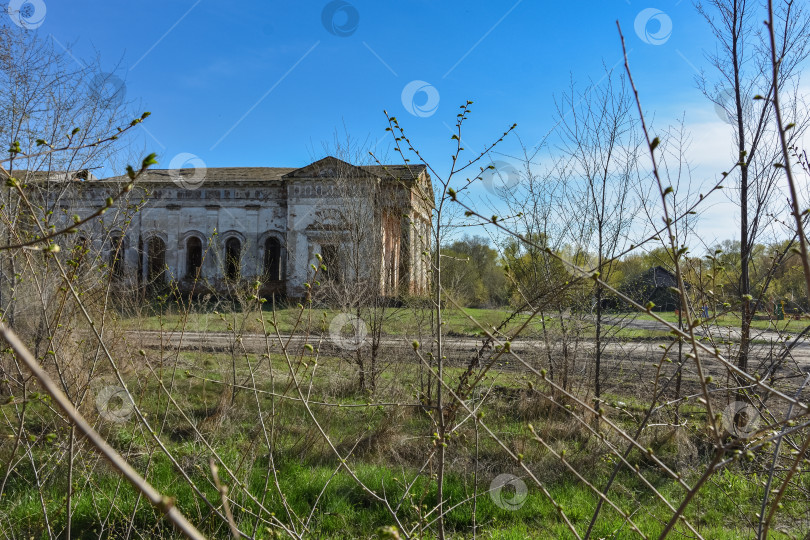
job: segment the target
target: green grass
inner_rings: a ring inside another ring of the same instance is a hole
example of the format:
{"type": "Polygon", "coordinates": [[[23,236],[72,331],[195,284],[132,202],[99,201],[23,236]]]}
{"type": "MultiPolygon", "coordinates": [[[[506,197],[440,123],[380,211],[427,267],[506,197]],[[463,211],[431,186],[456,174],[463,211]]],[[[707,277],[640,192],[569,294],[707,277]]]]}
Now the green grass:
{"type": "MultiPolygon", "coordinates": [[[[196,305],[189,314],[180,313],[177,306],[168,306],[163,313],[140,316],[120,316],[118,323],[123,329],[157,331],[226,332],[253,333],[272,332],[273,312],[266,306],[263,312],[216,311],[203,309],[196,305]]],[[[497,327],[504,335],[513,335],[529,318],[527,312],[515,315],[508,309],[487,309],[467,308],[463,310],[447,308],[442,312],[446,335],[453,337],[474,337],[483,336],[481,326],[490,331],[497,327]]],[[[304,333],[309,329],[316,334],[328,333],[330,322],[339,314],[339,310],[320,308],[305,311],[306,315],[301,317],[301,308],[295,306],[276,309],[275,315],[281,334],[304,333]]],[[[413,337],[430,333],[431,316],[429,311],[404,307],[387,309],[382,320],[382,334],[394,337],[413,337]]],[[[667,340],[672,336],[665,330],[613,326],[606,324],[603,329],[605,335],[613,339],[628,340],[667,340]]],[[[756,330],[774,330],[795,335],[810,325],[810,321],[787,319],[783,321],[752,320],[752,328],[756,330]]],[[[581,315],[566,321],[567,327],[577,323],[579,336],[585,338],[595,338],[595,326],[590,318],[581,315]]],[[[543,338],[543,324],[538,316],[533,318],[519,334],[524,338],[543,338]]],[[[711,324],[719,331],[726,328],[740,328],[739,314],[730,313],[713,320],[711,324]]],[[[559,318],[546,316],[545,326],[552,338],[562,330],[559,318]]],[[[608,317],[629,317],[640,320],[653,320],[653,316],[645,313],[615,314],[609,312],[608,317]]],[[[674,324],[679,321],[675,312],[656,312],[656,316],[674,324]]],[[[369,313],[361,310],[361,317],[370,322],[369,313]]]]}
{"type": "MultiPolygon", "coordinates": [[[[374,536],[382,526],[395,523],[385,507],[367,493],[346,474],[334,475],[335,464],[308,463],[288,458],[276,463],[281,490],[295,514],[307,517],[318,499],[318,508],[310,525],[311,538],[366,538],[374,536]]],[[[476,518],[481,533],[496,538],[566,538],[572,535],[554,508],[552,501],[528,478],[524,478],[527,491],[525,499],[515,511],[498,505],[487,493],[491,474],[479,479],[476,518]]],[[[741,523],[740,506],[753,507],[761,494],[757,484],[740,472],[721,472],[693,502],[685,515],[706,538],[740,538],[749,534],[748,524],[741,523]]],[[[109,472],[94,475],[94,490],[79,490],[74,501],[74,537],[90,537],[102,531],[96,516],[112,512],[115,517],[106,524],[107,534],[114,537],[126,530],[137,497],[133,489],[109,472]],[[99,493],[116,494],[114,507],[110,498],[99,497],[99,493]]],[[[635,477],[622,473],[614,485],[612,500],[632,518],[646,535],[654,537],[661,532],[668,512],[664,504],[640,495],[645,489],[635,477]]],[[[167,458],[158,453],[152,460],[150,480],[158,489],[175,497],[177,506],[209,535],[226,537],[215,518],[206,519],[190,489],[178,486],[177,475],[167,458]]],[[[543,485],[582,535],[597,503],[597,496],[571,475],[561,475],[543,485]]],[[[389,500],[398,501],[402,498],[404,481],[412,482],[416,471],[367,463],[354,463],[353,470],[361,481],[380,490],[384,487],[389,500]]],[[[32,489],[3,501],[11,508],[9,519],[19,531],[33,532],[42,526],[39,500],[32,489]]],[[[635,537],[622,517],[613,508],[605,507],[594,530],[597,538],[635,537]]],[[[400,519],[411,524],[419,519],[418,501],[432,501],[435,497],[435,484],[422,477],[416,482],[400,519]]],[[[148,505],[139,504],[133,523],[135,530],[171,538],[174,534],[148,505]]],[[[462,501],[474,495],[476,491],[472,476],[450,473],[446,479],[445,494],[449,502],[462,501]]],[[[451,511],[446,518],[447,529],[456,537],[469,537],[473,525],[471,504],[465,504],[451,511]]],[[[287,515],[277,490],[271,486],[264,500],[264,508],[280,516],[287,515]]],[[[243,510],[235,509],[235,520],[243,530],[252,531],[254,522],[246,510],[256,511],[258,506],[248,502],[243,510]]],[[[675,500],[682,494],[671,482],[646,472],[662,494],[675,500]]],[[[255,467],[248,478],[251,491],[257,495],[263,493],[266,468],[255,467]]],[[[61,498],[55,489],[46,493],[52,515],[58,515],[61,498]]],[[[191,475],[197,485],[206,486],[205,464],[199,463],[191,475]]],[[[176,449],[176,455],[202,461],[194,453],[176,449]]],[[[607,476],[590,477],[590,481],[603,486],[607,476]]],[[[216,500],[216,492],[208,487],[204,491],[211,500],[216,500]]],[[[258,538],[268,538],[269,534],[259,532],[258,538]]],[[[773,539],[787,536],[774,532],[773,539]]],[[[219,450],[227,458],[227,447],[219,450]]],[[[801,511],[799,502],[792,509],[801,511]]]]}
{"type": "MultiPolygon", "coordinates": [[[[184,327],[189,331],[199,331],[222,332],[236,329],[248,332],[260,332],[264,329],[272,329],[267,323],[273,320],[272,310],[266,309],[262,314],[266,322],[259,322],[259,312],[245,313],[231,311],[219,312],[195,311],[187,315],[171,311],[162,314],[139,317],[121,317],[120,322],[126,329],[155,330],[177,330],[184,327]]],[[[468,335],[477,335],[481,330],[467,315],[472,317],[487,328],[500,325],[513,312],[502,309],[481,309],[469,308],[464,313],[455,309],[445,309],[443,317],[449,334],[468,335]]],[[[317,328],[325,322],[327,324],[342,311],[323,308],[315,308],[306,312],[306,316],[299,318],[301,311],[297,306],[276,309],[279,330],[284,333],[303,330],[311,318],[313,327],[317,328]]],[[[393,309],[389,308],[386,313],[384,327],[385,333],[393,336],[418,334],[421,327],[424,332],[431,321],[414,310],[406,308],[393,309]]],[[[514,329],[529,317],[522,314],[516,316],[508,327],[514,329]]]]}
{"type": "MultiPolygon", "coordinates": [[[[810,320],[795,320],[787,316],[784,320],[780,321],[774,320],[753,320],[751,324],[752,328],[760,330],[770,330],[774,331],[787,332],[795,334],[810,326],[810,320]]],[[[712,319],[712,325],[723,328],[728,327],[735,328],[739,328],[741,324],[741,319],[739,313],[728,313],[712,319]]],[[[655,315],[670,323],[676,324],[678,321],[678,316],[673,312],[656,312],[655,315]]],[[[643,320],[653,320],[654,317],[645,313],[637,313],[636,317],[643,320]]]]}
{"type": "MultiPolygon", "coordinates": [[[[306,519],[318,499],[307,536],[314,538],[368,538],[393,521],[385,507],[361,488],[340,466],[299,402],[240,390],[221,423],[205,425],[223,394],[232,359],[228,354],[181,352],[179,372],[164,370],[160,375],[178,403],[252,496],[263,500],[267,511],[288,520],[279,492],[272,481],[265,491],[271,447],[280,488],[293,512],[306,519]],[[274,409],[275,435],[268,448],[257,423],[259,405],[266,414],[274,409]]],[[[344,361],[319,358],[317,370],[299,368],[297,376],[315,401],[326,401],[342,407],[312,406],[317,418],[343,456],[355,449],[346,462],[364,484],[398,502],[404,493],[404,486],[415,478],[432,446],[430,417],[416,408],[348,407],[367,404],[368,397],[352,389],[356,374],[344,361]]],[[[577,428],[560,410],[541,403],[530,408],[523,375],[493,372],[484,383],[494,391],[482,408],[487,425],[525,461],[582,535],[598,499],[531,437],[528,422],[558,450],[567,449],[567,460],[595,485],[603,486],[615,462],[596,438],[577,428]]],[[[447,445],[450,462],[445,492],[449,505],[462,503],[447,515],[447,527],[454,538],[472,538],[472,497],[476,490],[473,463],[479,461],[476,518],[479,538],[566,538],[572,536],[548,499],[531,479],[523,477],[529,493],[518,510],[501,509],[486,492],[492,479],[500,473],[524,475],[498,444],[482,433],[476,455],[472,422],[465,423],[447,445]]],[[[85,448],[76,458],[73,537],[123,537],[134,513],[135,537],[172,538],[177,535],[142,499],[136,510],[137,493],[85,448]]],[[[208,536],[226,538],[228,532],[179,476],[176,468],[139,424],[132,420],[121,424],[98,422],[101,433],[158,489],[175,498],[179,508],[208,536]]],[[[735,465],[715,475],[688,508],[686,515],[706,539],[750,537],[750,522],[763,488],[749,466],[735,465]]],[[[218,501],[207,466],[212,451],[201,443],[177,410],[169,406],[156,381],[142,372],[129,375],[130,387],[160,435],[162,442],[210,501],[218,501]]],[[[38,435],[31,448],[37,462],[49,464],[40,471],[44,499],[55,531],[63,526],[67,471],[64,462],[45,462],[64,445],[65,425],[54,421],[48,405],[31,399],[27,413],[29,433],[38,435]],[[57,441],[48,441],[47,433],[57,433],[57,441]]],[[[11,476],[0,504],[0,516],[20,536],[44,537],[41,503],[31,468],[21,464],[11,476]]],[[[651,538],[660,534],[669,512],[635,476],[623,470],[611,491],[611,497],[651,538]]],[[[384,372],[378,385],[381,401],[414,402],[411,392],[419,383],[419,368],[409,363],[384,372]]],[[[280,355],[264,359],[250,357],[258,388],[294,398],[290,375],[280,355]]],[[[407,526],[418,522],[435,497],[436,485],[425,474],[418,479],[399,514],[407,526]]],[[[253,531],[258,504],[221,471],[233,497],[236,522],[247,531],[253,531]]],[[[661,492],[677,505],[684,491],[650,465],[644,456],[634,452],[629,458],[661,492]]],[[[620,514],[605,506],[593,532],[595,538],[634,538],[620,514]]],[[[666,429],[656,429],[643,438],[665,462],[675,467],[684,448],[666,437],[666,429]]],[[[789,493],[783,514],[804,517],[808,509],[801,493],[789,493]]],[[[625,402],[627,411],[645,410],[644,396],[612,394],[605,399],[625,402]]],[[[705,457],[680,467],[687,481],[693,483],[706,465],[705,457]]],[[[702,420],[693,419],[689,437],[700,445],[702,420]]],[[[616,423],[631,428],[627,415],[608,410],[616,423]]],[[[448,367],[447,381],[456,381],[463,369],[448,367]]],[[[9,444],[0,447],[0,463],[8,463],[9,444]]],[[[240,383],[249,373],[242,359],[237,370],[240,383]]],[[[3,441],[15,431],[2,427],[3,441]]],[[[269,532],[258,530],[257,538],[270,538],[269,532]]],[[[772,538],[787,537],[774,530],[772,538]]]]}
{"type": "MultiPolygon", "coordinates": [[[[315,501],[319,499],[319,506],[310,525],[310,538],[374,538],[383,526],[394,524],[394,520],[384,506],[376,501],[347,475],[334,475],[334,467],[286,460],[277,466],[280,486],[291,509],[299,515],[307,517],[315,501]]],[[[476,516],[479,532],[493,538],[567,538],[573,536],[547,496],[527,478],[525,499],[514,509],[497,505],[494,498],[488,494],[489,478],[479,480],[476,516]]],[[[735,518],[735,502],[729,500],[728,491],[733,490],[738,499],[753,498],[758,494],[740,474],[721,474],[693,503],[687,517],[705,538],[731,539],[746,536],[749,528],[739,526],[735,518]]],[[[544,486],[582,536],[586,528],[598,497],[570,476],[544,486]]],[[[663,530],[662,518],[667,512],[663,503],[635,499],[631,496],[614,496],[616,504],[629,515],[646,535],[654,537],[663,530]]],[[[403,480],[411,481],[414,474],[376,465],[361,465],[354,468],[358,478],[368,486],[384,486],[389,499],[398,502],[403,496],[403,480]]],[[[113,506],[85,491],[78,493],[75,501],[74,536],[89,537],[102,531],[93,516],[97,511],[105,515],[113,506]]],[[[153,461],[152,481],[158,489],[174,495],[179,509],[188,515],[194,514],[195,505],[188,490],[175,490],[175,474],[166,458],[158,456],[153,461]]],[[[613,508],[605,507],[594,529],[597,538],[636,538],[625,521],[613,508]]],[[[97,488],[110,493],[118,491],[115,512],[130,513],[135,507],[136,494],[130,486],[120,484],[113,475],[97,475],[97,488]]],[[[21,530],[36,530],[40,513],[37,497],[31,492],[24,501],[18,500],[11,518],[21,530]]],[[[141,504],[132,522],[137,532],[153,531],[154,536],[175,537],[174,533],[147,505],[141,504]]],[[[453,537],[470,537],[473,523],[471,505],[465,505],[448,512],[446,526],[453,537]]],[[[472,479],[451,473],[446,480],[445,491],[449,501],[463,500],[477,492],[472,479]]],[[[434,499],[436,484],[421,479],[414,484],[408,503],[434,499]]],[[[615,485],[615,494],[631,494],[642,487],[638,481],[627,475],[621,475],[615,485]]],[[[273,488],[264,499],[264,507],[280,516],[287,515],[277,492],[273,488]]],[[[224,538],[226,532],[218,529],[216,519],[196,521],[197,526],[210,535],[224,538]]],[[[130,521],[121,517],[110,521],[105,528],[112,538],[124,532],[130,521]]],[[[252,531],[254,522],[246,512],[235,510],[235,520],[242,530],[252,531]]],[[[260,494],[264,486],[264,473],[256,470],[250,477],[251,489],[260,494]]],[[[419,519],[419,510],[407,507],[398,517],[409,524],[419,519]]],[[[659,489],[666,496],[676,495],[672,487],[665,485],[659,489]]],[[[200,486],[207,480],[202,473],[191,475],[200,486]]],[[[259,529],[257,538],[270,538],[268,533],[259,529]]],[[[209,488],[205,493],[215,501],[216,492],[209,488]]],[[[58,511],[58,502],[54,500],[53,513],[58,511]]],[[[786,538],[776,531],[772,538],[786,538]]],[[[511,500],[515,493],[506,493],[507,500],[511,500]]]]}
{"type": "MultiPolygon", "coordinates": [[[[153,331],[176,332],[182,329],[191,332],[228,332],[251,333],[273,332],[273,312],[268,310],[245,313],[236,311],[193,311],[187,314],[168,311],[158,315],[121,317],[117,322],[123,329],[153,331]]],[[[512,336],[529,320],[518,336],[525,338],[542,338],[543,326],[539,316],[532,318],[526,313],[514,315],[512,311],[505,309],[486,309],[468,308],[463,310],[445,309],[442,314],[446,335],[453,337],[478,337],[484,335],[482,328],[492,332],[496,328],[503,334],[512,336]]],[[[304,317],[299,317],[301,311],[298,307],[278,308],[275,315],[279,330],[282,334],[305,333],[309,327],[313,333],[324,334],[328,332],[330,323],[341,311],[323,308],[314,308],[304,317]]],[[[430,333],[430,314],[407,308],[388,309],[382,321],[382,330],[384,335],[395,337],[413,337],[430,333]]],[[[603,333],[613,339],[632,340],[667,339],[671,337],[667,331],[616,327],[604,324],[603,333]]],[[[588,319],[579,319],[576,330],[567,330],[585,338],[594,338],[596,326],[588,319]]],[[[558,318],[546,317],[545,326],[552,339],[561,332],[561,324],[558,318]]],[[[368,319],[368,312],[360,312],[363,318],[368,319]]],[[[571,326],[572,322],[566,321],[566,326],[571,326]]]]}

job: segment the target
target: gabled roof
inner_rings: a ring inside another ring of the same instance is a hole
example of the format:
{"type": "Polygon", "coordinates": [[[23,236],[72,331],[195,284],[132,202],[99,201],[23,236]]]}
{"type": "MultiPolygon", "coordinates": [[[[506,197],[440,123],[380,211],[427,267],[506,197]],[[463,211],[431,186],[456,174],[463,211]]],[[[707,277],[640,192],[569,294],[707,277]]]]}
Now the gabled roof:
{"type": "Polygon", "coordinates": [[[301,168],[292,171],[284,175],[284,179],[301,178],[342,178],[360,177],[372,178],[375,176],[364,167],[356,166],[331,156],[328,156],[324,158],[301,168]]]}
{"type": "Polygon", "coordinates": [[[418,165],[399,164],[385,165],[366,165],[356,166],[332,156],[328,156],[311,164],[286,174],[284,178],[318,178],[341,177],[372,177],[384,180],[394,179],[399,180],[415,180],[426,170],[426,166],[422,164],[418,165]]]}
{"type": "Polygon", "coordinates": [[[635,286],[644,285],[655,288],[662,287],[677,287],[677,280],[675,274],[662,266],[658,265],[647,269],[633,280],[635,286]]]}
{"type": "MultiPolygon", "coordinates": [[[[398,164],[390,165],[356,166],[331,156],[329,156],[301,168],[285,167],[228,167],[206,168],[205,173],[206,182],[259,182],[282,181],[310,178],[335,178],[339,177],[350,178],[379,178],[383,180],[415,180],[426,171],[425,165],[404,165],[398,164]]],[[[138,183],[169,183],[178,178],[193,177],[199,174],[198,170],[193,168],[181,169],[149,169],[138,179],[138,183]]],[[[127,181],[125,175],[103,179],[109,181],[127,181]]]]}
{"type": "Polygon", "coordinates": [[[653,279],[656,286],[663,287],[670,287],[677,286],[677,280],[675,274],[660,265],[652,268],[653,279]]]}
{"type": "MultiPolygon", "coordinates": [[[[395,181],[412,182],[418,180],[426,171],[426,165],[411,165],[405,164],[356,166],[331,156],[329,156],[300,168],[284,167],[222,167],[205,169],[205,182],[215,183],[244,182],[280,182],[324,178],[378,178],[384,181],[395,181]]],[[[102,185],[106,182],[129,182],[125,175],[98,179],[89,171],[54,171],[50,172],[14,170],[11,174],[25,182],[61,182],[72,181],[80,183],[87,183],[88,187],[94,185],[102,185]]],[[[138,178],[138,183],[149,184],[169,184],[185,179],[201,180],[201,171],[193,168],[181,169],[149,169],[138,178]]],[[[432,200],[432,187],[428,180],[427,187],[428,197],[432,200]]],[[[0,180],[5,180],[5,175],[0,173],[0,180]]]]}

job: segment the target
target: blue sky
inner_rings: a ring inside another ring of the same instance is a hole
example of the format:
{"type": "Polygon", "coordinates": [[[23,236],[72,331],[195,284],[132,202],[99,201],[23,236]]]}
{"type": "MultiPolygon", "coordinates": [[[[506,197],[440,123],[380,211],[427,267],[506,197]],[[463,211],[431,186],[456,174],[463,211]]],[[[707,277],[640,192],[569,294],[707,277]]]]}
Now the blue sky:
{"type": "MultiPolygon", "coordinates": [[[[621,47],[615,23],[618,19],[626,36],[631,64],[646,109],[661,127],[684,115],[696,146],[692,159],[698,173],[712,179],[732,159],[723,142],[729,131],[716,115],[712,104],[696,89],[694,76],[708,66],[704,52],[714,47],[707,25],[688,0],[622,0],[551,2],[535,0],[480,1],[418,0],[403,2],[356,0],[339,5],[324,0],[223,2],[214,0],[114,2],[40,0],[48,9],[38,32],[51,36],[78,58],[101,57],[102,66],[125,81],[127,96],[138,110],[152,111],[152,116],[138,135],[138,143],[159,154],[162,168],[181,152],[197,155],[208,166],[300,166],[323,154],[322,145],[344,129],[359,140],[368,139],[383,155],[388,145],[384,109],[397,116],[426,157],[446,171],[452,149],[449,130],[460,104],[472,99],[474,112],[464,134],[465,147],[479,151],[514,122],[521,139],[529,146],[542,139],[555,124],[554,96],[563,93],[572,77],[580,86],[601,79],[605,66],[621,69],[621,47]],[[402,93],[413,80],[431,85],[430,95],[422,92],[404,104],[402,93]],[[657,14],[638,33],[634,27],[640,12],[657,14]],[[335,16],[324,15],[325,7],[332,6],[335,16]]],[[[707,216],[706,233],[721,238],[731,236],[732,224],[707,216]]],[[[501,148],[504,157],[518,154],[518,140],[511,137],[501,148]]]]}

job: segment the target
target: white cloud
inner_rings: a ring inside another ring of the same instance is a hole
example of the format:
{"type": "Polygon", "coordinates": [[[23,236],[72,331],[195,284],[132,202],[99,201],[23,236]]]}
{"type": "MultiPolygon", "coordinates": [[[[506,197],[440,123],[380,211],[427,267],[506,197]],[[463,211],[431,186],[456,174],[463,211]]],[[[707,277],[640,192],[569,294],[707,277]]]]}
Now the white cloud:
{"type": "MultiPolygon", "coordinates": [[[[691,167],[694,190],[698,192],[704,191],[721,179],[721,173],[732,168],[736,158],[733,140],[733,127],[719,117],[712,102],[706,100],[701,103],[693,103],[687,107],[685,130],[690,135],[690,145],[685,155],[691,167]]],[[[735,181],[733,176],[725,185],[727,189],[712,194],[701,207],[700,218],[696,227],[695,240],[690,243],[693,250],[702,251],[702,245],[710,245],[725,239],[737,239],[739,235],[739,209],[734,191],[735,181]]],[[[799,172],[796,177],[800,187],[807,191],[808,179],[803,173],[799,172]]],[[[806,133],[800,142],[800,147],[806,148],[810,153],[810,133],[806,133]]],[[[787,196],[787,181],[779,183],[784,194],[777,196],[784,201],[787,196]]],[[[810,86],[803,86],[801,95],[810,95],[810,86]]]]}

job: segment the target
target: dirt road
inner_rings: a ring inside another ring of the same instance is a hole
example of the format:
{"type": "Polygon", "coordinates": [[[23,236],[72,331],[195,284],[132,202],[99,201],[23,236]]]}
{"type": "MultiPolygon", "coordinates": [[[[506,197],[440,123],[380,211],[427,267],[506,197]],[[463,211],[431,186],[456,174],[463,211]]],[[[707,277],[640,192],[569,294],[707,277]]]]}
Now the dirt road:
{"type": "MultiPolygon", "coordinates": [[[[126,340],[143,348],[173,350],[182,349],[215,352],[245,351],[252,354],[282,351],[277,336],[265,336],[261,334],[244,334],[240,336],[225,332],[185,332],[129,331],[126,340]]],[[[767,365],[777,358],[784,356],[790,365],[803,371],[810,370],[810,340],[806,339],[784,341],[774,332],[758,332],[753,337],[759,341],[752,346],[752,357],[767,365]],[[789,352],[785,349],[788,345],[792,345],[789,352]]],[[[664,348],[672,343],[661,340],[638,340],[608,343],[603,350],[606,356],[618,360],[622,359],[644,361],[661,357],[664,348]]],[[[351,353],[357,343],[331,338],[328,334],[323,336],[282,335],[282,340],[289,345],[288,350],[297,352],[308,343],[326,355],[337,355],[351,353]]],[[[475,356],[482,344],[481,337],[447,337],[443,340],[450,359],[467,361],[475,356]]],[[[535,339],[518,339],[512,342],[511,347],[516,354],[530,358],[546,357],[548,351],[543,341],[535,339]]],[[[380,346],[388,350],[412,351],[412,338],[397,337],[383,337],[380,346]]],[[[734,348],[734,335],[715,336],[722,351],[731,358],[734,348]]],[[[665,328],[655,321],[632,321],[636,328],[657,329],[665,328]]],[[[594,346],[592,339],[578,343],[579,351],[592,353],[594,346]]],[[[358,342],[362,348],[370,345],[370,337],[358,342]]],[[[430,343],[421,343],[421,348],[426,349],[430,348],[430,343]]],[[[685,343],[683,352],[688,352],[689,348],[685,343]]],[[[673,349],[669,354],[673,355],[677,349],[673,349]]]]}

